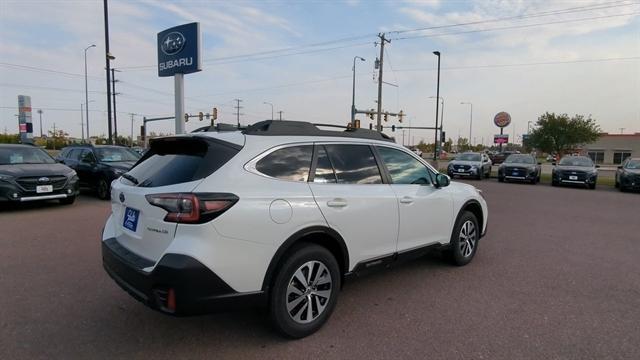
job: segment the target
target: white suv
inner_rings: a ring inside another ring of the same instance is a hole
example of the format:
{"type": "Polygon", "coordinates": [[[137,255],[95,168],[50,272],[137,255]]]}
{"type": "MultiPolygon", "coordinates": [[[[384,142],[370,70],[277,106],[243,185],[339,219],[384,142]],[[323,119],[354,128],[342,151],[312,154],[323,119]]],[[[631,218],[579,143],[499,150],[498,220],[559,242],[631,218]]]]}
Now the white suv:
{"type": "Polygon", "coordinates": [[[174,315],[195,314],[242,306],[268,306],[274,326],[286,335],[297,338],[306,336],[318,330],[333,312],[344,278],[387,266],[399,260],[414,258],[435,247],[443,249],[455,265],[465,265],[471,261],[487,225],[487,206],[478,189],[466,184],[451,182],[414,153],[377,132],[361,129],[341,132],[322,130],[310,123],[287,121],[263,121],[242,131],[224,132],[203,132],[152,140],[150,149],[134,168],[111,184],[112,212],[105,225],[102,236],[103,265],[107,272],[123,289],[152,308],[174,315]]]}

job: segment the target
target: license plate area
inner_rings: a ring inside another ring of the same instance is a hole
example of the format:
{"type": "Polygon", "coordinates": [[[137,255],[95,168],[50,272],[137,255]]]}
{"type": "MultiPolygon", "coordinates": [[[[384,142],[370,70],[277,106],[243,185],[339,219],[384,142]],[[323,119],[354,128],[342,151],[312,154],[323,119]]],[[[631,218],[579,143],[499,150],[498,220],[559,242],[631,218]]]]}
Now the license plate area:
{"type": "Polygon", "coordinates": [[[36,186],[36,193],[49,193],[53,191],[53,185],[40,185],[36,186]]]}
{"type": "Polygon", "coordinates": [[[573,175],[568,177],[570,178],[568,179],[573,180],[578,180],[578,176],[573,175]]]}
{"type": "Polygon", "coordinates": [[[126,208],[124,214],[123,223],[123,227],[133,232],[136,232],[139,218],[139,210],[127,207],[126,208]]]}

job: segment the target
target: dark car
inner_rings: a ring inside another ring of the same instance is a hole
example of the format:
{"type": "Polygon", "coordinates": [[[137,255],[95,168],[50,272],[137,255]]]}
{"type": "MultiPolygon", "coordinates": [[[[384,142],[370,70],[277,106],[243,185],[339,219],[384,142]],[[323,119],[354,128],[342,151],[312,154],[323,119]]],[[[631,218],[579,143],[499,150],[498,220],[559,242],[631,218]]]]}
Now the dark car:
{"type": "Polygon", "coordinates": [[[575,185],[581,185],[589,187],[591,189],[595,189],[597,180],[597,169],[599,166],[594,164],[590,157],[583,156],[565,156],[557,163],[553,163],[554,167],[552,171],[552,185],[556,186],[564,184],[575,185]]]}
{"type": "Polygon", "coordinates": [[[526,181],[535,184],[540,181],[541,169],[541,164],[536,162],[534,156],[527,154],[512,154],[507,157],[498,169],[498,178],[499,182],[510,181],[526,181]]]}
{"type": "Polygon", "coordinates": [[[100,199],[110,199],[110,186],[111,182],[127,172],[138,160],[141,156],[134,151],[126,147],[106,145],[74,145],[63,149],[57,159],[77,171],[80,181],[80,186],[89,188],[96,191],[97,195],[100,199]]]}
{"type": "Polygon", "coordinates": [[[490,157],[492,164],[497,165],[502,163],[509,156],[517,153],[514,151],[505,151],[496,154],[490,157]]]}
{"type": "Polygon", "coordinates": [[[627,158],[618,168],[616,172],[615,179],[615,186],[623,192],[629,190],[640,190],[640,158],[627,158]]]}
{"type": "Polygon", "coordinates": [[[50,155],[38,147],[30,145],[8,144],[0,144],[0,202],[21,202],[56,199],[65,204],[73,204],[78,193],[78,177],[75,171],[65,165],[57,163],[50,155]]]}

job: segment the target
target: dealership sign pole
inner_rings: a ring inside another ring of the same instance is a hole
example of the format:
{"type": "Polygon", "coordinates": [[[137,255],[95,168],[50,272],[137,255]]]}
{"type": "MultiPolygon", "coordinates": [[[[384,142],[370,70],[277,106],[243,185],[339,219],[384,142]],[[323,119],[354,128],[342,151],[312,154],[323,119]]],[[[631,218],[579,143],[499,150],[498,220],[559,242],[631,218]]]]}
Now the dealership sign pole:
{"type": "Polygon", "coordinates": [[[185,133],[185,128],[184,115],[185,111],[184,102],[184,74],[201,71],[201,40],[199,23],[195,22],[167,29],[157,34],[158,60],[158,76],[163,77],[174,76],[175,112],[175,133],[180,134],[185,133]]]}
{"type": "Polygon", "coordinates": [[[511,122],[511,116],[506,112],[500,112],[494,116],[494,124],[500,128],[500,135],[494,135],[494,144],[499,144],[500,148],[500,151],[502,151],[502,145],[508,142],[508,135],[503,134],[504,128],[508,126],[511,122]]]}
{"type": "Polygon", "coordinates": [[[32,117],[31,100],[30,96],[18,95],[18,107],[19,113],[18,117],[20,138],[20,142],[26,144],[33,144],[33,134],[32,117]]]}

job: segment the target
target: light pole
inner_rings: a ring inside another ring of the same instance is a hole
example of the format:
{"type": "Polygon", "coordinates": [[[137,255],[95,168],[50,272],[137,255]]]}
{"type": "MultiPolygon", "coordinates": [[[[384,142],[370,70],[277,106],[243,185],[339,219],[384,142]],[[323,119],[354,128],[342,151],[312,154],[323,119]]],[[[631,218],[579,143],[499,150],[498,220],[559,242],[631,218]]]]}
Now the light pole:
{"type": "MultiPolygon", "coordinates": [[[[436,161],[438,156],[439,149],[438,142],[438,123],[439,105],[439,101],[436,101],[435,129],[434,152],[433,160],[436,161]]],[[[439,94],[440,76],[440,63],[441,53],[438,51],[434,51],[433,54],[437,56],[438,60],[437,67],[437,89],[436,98],[438,99],[440,98],[439,94]]]]}
{"type": "Polygon", "coordinates": [[[459,104],[465,104],[470,105],[470,122],[469,133],[469,137],[468,141],[470,146],[473,144],[471,144],[472,130],[473,110],[473,104],[470,102],[462,102],[459,104]]]}
{"type": "MultiPolygon", "coordinates": [[[[440,96],[439,99],[441,102],[440,118],[440,134],[444,133],[443,132],[443,123],[444,105],[444,98],[440,96]]],[[[436,98],[435,96],[431,96],[428,98],[436,98]]]]}
{"type": "Polygon", "coordinates": [[[87,125],[87,137],[89,137],[89,119],[88,98],[88,91],[87,70],[87,50],[96,46],[97,45],[93,44],[84,49],[84,55],[85,85],[85,101],[86,105],[85,110],[85,114],[87,125]]]}
{"type": "Polygon", "coordinates": [[[37,111],[39,115],[40,125],[40,138],[44,137],[43,136],[42,125],[42,115],[43,111],[42,109],[38,109],[37,111]]]}
{"type": "Polygon", "coordinates": [[[353,65],[352,69],[353,73],[353,77],[352,96],[351,117],[351,123],[353,124],[355,121],[355,115],[356,111],[355,104],[355,88],[356,68],[356,60],[359,59],[362,61],[366,61],[365,59],[359,56],[355,56],[353,59],[353,65]]]}
{"type": "Polygon", "coordinates": [[[274,118],[274,108],[272,103],[268,102],[263,102],[263,104],[270,105],[271,107],[271,119],[273,122],[274,118]]]}

